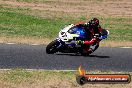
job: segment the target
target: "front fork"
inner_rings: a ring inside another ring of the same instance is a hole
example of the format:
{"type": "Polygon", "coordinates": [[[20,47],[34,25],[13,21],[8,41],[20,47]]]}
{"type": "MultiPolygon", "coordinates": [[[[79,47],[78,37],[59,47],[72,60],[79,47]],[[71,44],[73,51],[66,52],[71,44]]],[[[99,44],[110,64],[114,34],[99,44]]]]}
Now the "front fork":
{"type": "Polygon", "coordinates": [[[77,48],[75,42],[72,43],[74,44],[70,43],[72,44],[68,44],[62,41],[61,39],[57,38],[56,40],[61,44],[58,46],[58,50],[61,52],[71,52],[76,53],[74,52],[79,52],[79,48],[77,48]]]}
{"type": "Polygon", "coordinates": [[[58,51],[62,51],[65,46],[65,43],[59,38],[55,39],[58,41],[59,45],[57,46],[58,50],[58,51]]]}

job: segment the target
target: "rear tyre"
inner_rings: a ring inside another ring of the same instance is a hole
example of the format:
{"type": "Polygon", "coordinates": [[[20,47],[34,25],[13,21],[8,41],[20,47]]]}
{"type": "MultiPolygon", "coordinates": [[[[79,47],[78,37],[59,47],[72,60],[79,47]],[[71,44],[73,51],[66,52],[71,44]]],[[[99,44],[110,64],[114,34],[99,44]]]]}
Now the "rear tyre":
{"type": "Polygon", "coordinates": [[[89,53],[87,52],[88,53],[82,52],[81,55],[84,56],[89,56],[89,53]]]}
{"type": "Polygon", "coordinates": [[[88,56],[96,50],[98,49],[99,45],[98,43],[97,47],[96,45],[93,51],[91,48],[91,51],[89,47],[89,50],[85,49],[82,50],[81,55],[86,56],[88,56]]]}
{"type": "Polygon", "coordinates": [[[59,42],[56,40],[53,41],[47,45],[46,49],[46,53],[49,54],[53,54],[57,52],[58,50],[57,46],[58,47],[59,46],[59,42]]]}
{"type": "Polygon", "coordinates": [[[92,53],[90,52],[89,52],[85,49],[83,49],[81,53],[82,56],[90,56],[88,55],[92,53]]]}

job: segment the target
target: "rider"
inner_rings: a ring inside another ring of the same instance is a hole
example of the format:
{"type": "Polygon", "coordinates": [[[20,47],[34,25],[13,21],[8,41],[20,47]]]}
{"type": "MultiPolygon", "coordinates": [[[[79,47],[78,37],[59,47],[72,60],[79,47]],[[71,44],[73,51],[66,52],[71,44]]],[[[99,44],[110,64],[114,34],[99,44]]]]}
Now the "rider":
{"type": "Polygon", "coordinates": [[[76,24],[75,25],[75,26],[79,26],[84,27],[85,30],[88,36],[86,39],[87,40],[81,41],[82,40],[77,41],[77,44],[82,45],[84,45],[85,52],[87,52],[91,53],[98,48],[99,44],[99,43],[101,40],[99,38],[101,35],[102,28],[101,27],[99,24],[99,20],[96,18],[91,19],[89,22],[83,23],[85,22],[80,22],[76,24]]]}

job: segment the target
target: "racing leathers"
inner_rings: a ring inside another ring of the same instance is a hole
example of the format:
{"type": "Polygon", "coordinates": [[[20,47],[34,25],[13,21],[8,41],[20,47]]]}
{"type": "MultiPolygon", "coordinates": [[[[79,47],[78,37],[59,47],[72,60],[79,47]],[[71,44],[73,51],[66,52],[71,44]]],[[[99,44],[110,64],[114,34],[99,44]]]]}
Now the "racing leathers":
{"type": "Polygon", "coordinates": [[[87,22],[89,23],[80,22],[76,24],[75,25],[75,26],[79,26],[84,27],[85,30],[88,36],[87,36],[86,40],[82,41],[80,40],[76,42],[80,45],[84,45],[84,48],[85,52],[91,53],[96,50],[99,46],[99,42],[101,41],[99,38],[101,35],[102,28],[101,27],[98,23],[98,25],[91,25],[91,21],[87,22]]]}

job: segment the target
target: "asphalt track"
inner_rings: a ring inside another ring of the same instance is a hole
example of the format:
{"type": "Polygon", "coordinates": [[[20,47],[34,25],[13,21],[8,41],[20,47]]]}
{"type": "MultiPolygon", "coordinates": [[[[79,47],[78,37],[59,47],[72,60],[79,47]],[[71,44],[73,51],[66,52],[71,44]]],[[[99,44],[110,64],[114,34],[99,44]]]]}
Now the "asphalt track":
{"type": "Polygon", "coordinates": [[[81,64],[85,69],[90,70],[101,70],[110,71],[108,70],[117,71],[132,71],[132,48],[114,48],[102,47],[89,56],[83,56],[71,54],[64,54],[60,53],[49,55],[50,54],[46,54],[45,50],[46,46],[42,45],[36,45],[38,46],[32,45],[17,45],[13,44],[13,45],[4,44],[0,44],[0,69],[6,69],[17,68],[36,69],[56,70],[76,70],[81,64]]]}

